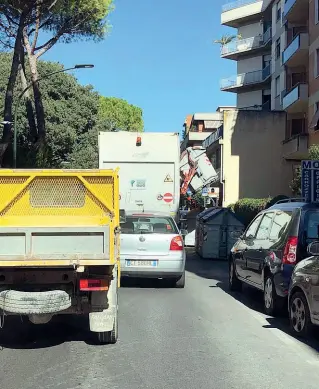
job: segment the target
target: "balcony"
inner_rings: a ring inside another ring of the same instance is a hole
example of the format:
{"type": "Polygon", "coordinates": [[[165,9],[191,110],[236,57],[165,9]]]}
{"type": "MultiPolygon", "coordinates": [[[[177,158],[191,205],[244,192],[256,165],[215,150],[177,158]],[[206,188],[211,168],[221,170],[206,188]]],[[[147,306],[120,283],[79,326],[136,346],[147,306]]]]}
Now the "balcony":
{"type": "Polygon", "coordinates": [[[185,138],[181,144],[181,152],[185,150],[187,147],[196,146],[202,146],[203,141],[209,136],[211,132],[216,131],[214,130],[213,130],[209,132],[197,132],[189,131],[185,138]]]}
{"type": "Polygon", "coordinates": [[[251,21],[259,21],[261,17],[263,11],[267,9],[272,2],[272,0],[239,0],[233,1],[227,3],[222,6],[221,20],[221,24],[236,28],[243,23],[247,23],[251,21]]]}
{"type": "Polygon", "coordinates": [[[307,22],[309,18],[308,14],[309,6],[309,0],[286,0],[284,7],[283,16],[283,18],[291,23],[298,23],[307,24],[307,22]]]}
{"type": "Polygon", "coordinates": [[[227,91],[237,93],[240,91],[257,89],[270,81],[271,70],[271,66],[267,65],[263,70],[254,71],[236,75],[226,79],[221,80],[220,85],[220,89],[223,91],[227,91]]]}
{"type": "Polygon", "coordinates": [[[303,66],[308,62],[309,58],[309,37],[307,33],[299,33],[287,47],[282,54],[282,64],[291,67],[303,66]]]}
{"type": "Polygon", "coordinates": [[[289,113],[300,113],[308,111],[308,84],[301,83],[298,84],[289,91],[283,93],[282,105],[284,110],[289,113]]]}
{"type": "Polygon", "coordinates": [[[221,57],[230,59],[234,60],[238,60],[238,57],[253,52],[255,53],[259,51],[262,51],[270,46],[272,37],[271,28],[269,28],[264,34],[259,36],[251,37],[244,39],[238,39],[231,42],[221,47],[221,57]]]}
{"type": "Polygon", "coordinates": [[[286,159],[298,160],[307,159],[308,157],[308,134],[298,134],[287,140],[283,141],[283,157],[286,159]]]}

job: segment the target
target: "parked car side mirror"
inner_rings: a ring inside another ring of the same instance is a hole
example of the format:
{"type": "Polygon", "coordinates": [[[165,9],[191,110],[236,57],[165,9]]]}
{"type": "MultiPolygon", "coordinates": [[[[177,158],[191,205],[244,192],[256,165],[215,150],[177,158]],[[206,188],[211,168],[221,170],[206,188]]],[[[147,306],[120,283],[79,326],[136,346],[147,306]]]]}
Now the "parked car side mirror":
{"type": "Polygon", "coordinates": [[[119,214],[120,220],[120,224],[126,223],[126,213],[124,209],[120,209],[120,216],[119,214]]]}
{"type": "Polygon", "coordinates": [[[307,248],[307,252],[311,255],[315,256],[319,256],[319,243],[318,241],[314,241],[309,244],[307,248]]]}
{"type": "Polygon", "coordinates": [[[188,230],[184,229],[181,229],[180,232],[182,236],[186,236],[188,234],[188,230]]]}

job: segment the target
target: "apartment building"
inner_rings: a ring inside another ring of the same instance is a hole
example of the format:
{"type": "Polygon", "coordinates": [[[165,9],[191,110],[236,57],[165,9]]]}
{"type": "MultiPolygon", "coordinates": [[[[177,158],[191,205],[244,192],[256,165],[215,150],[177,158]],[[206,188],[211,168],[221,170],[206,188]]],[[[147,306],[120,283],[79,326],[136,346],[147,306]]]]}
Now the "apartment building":
{"type": "Polygon", "coordinates": [[[221,19],[221,24],[227,26],[232,27],[237,29],[237,38],[226,44],[222,45],[221,50],[221,54],[222,58],[236,61],[237,65],[237,74],[221,80],[220,89],[224,91],[236,93],[237,97],[237,108],[244,109],[265,109],[269,110],[272,104],[271,97],[272,75],[274,70],[272,62],[273,40],[274,33],[280,35],[276,28],[277,23],[273,23],[273,12],[272,5],[275,0],[239,0],[226,3],[222,8],[221,19]]]}
{"type": "Polygon", "coordinates": [[[289,166],[282,157],[282,144],[281,139],[285,136],[285,112],[277,112],[250,110],[227,109],[223,111],[223,124],[204,140],[203,145],[206,149],[206,153],[218,174],[218,181],[210,184],[219,187],[219,205],[227,206],[245,197],[260,198],[281,194],[290,195],[289,183],[292,177],[289,166]],[[261,144],[261,148],[255,146],[261,144]]]}
{"type": "Polygon", "coordinates": [[[219,111],[214,113],[196,113],[193,115],[187,115],[183,125],[184,129],[184,133],[185,137],[181,143],[181,153],[188,147],[193,146],[201,146],[202,142],[213,132],[222,125],[222,115],[219,111]]]}

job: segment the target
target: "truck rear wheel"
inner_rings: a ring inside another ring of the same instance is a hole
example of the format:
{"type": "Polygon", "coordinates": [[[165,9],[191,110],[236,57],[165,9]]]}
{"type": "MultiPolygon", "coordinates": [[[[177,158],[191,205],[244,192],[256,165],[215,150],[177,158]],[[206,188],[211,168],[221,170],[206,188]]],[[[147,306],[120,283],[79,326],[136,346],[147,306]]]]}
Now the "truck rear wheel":
{"type": "Polygon", "coordinates": [[[118,315],[117,310],[115,316],[114,321],[113,328],[111,331],[103,332],[99,332],[97,333],[98,339],[99,344],[114,344],[117,342],[118,338],[118,315]]]}

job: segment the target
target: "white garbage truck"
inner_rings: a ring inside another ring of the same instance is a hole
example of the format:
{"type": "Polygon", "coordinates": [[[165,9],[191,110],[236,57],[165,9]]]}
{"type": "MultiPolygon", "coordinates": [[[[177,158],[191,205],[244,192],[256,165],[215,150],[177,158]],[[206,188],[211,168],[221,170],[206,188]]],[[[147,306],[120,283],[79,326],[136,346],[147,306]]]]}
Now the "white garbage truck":
{"type": "Polygon", "coordinates": [[[169,214],[177,220],[180,200],[180,141],[178,133],[169,133],[165,132],[161,133],[142,133],[122,131],[116,131],[112,132],[99,132],[99,169],[114,169],[119,168],[120,186],[120,208],[129,211],[143,212],[148,211],[157,212],[161,212],[169,214]]]}

